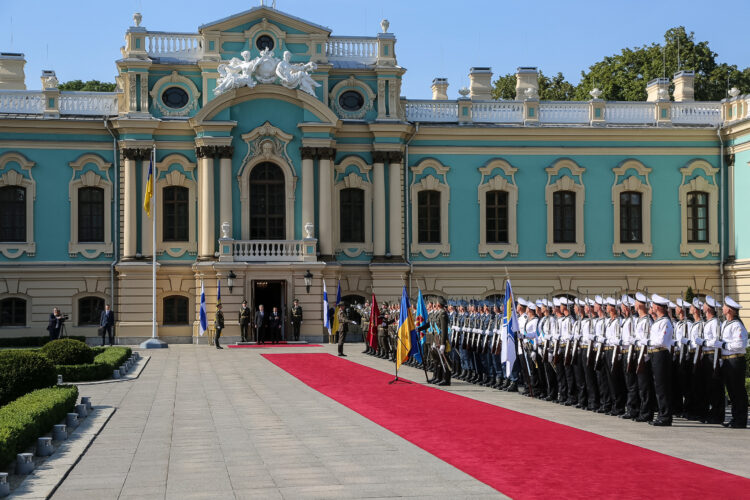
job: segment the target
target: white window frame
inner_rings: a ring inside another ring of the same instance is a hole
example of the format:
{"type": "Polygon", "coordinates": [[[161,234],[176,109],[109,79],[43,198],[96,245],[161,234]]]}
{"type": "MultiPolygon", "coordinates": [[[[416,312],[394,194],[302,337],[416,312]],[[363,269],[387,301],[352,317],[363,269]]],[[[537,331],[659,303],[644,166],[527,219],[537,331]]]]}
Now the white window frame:
{"type": "Polygon", "coordinates": [[[349,257],[356,257],[363,253],[373,254],[372,216],[373,196],[373,187],[370,177],[371,166],[358,156],[349,156],[342,159],[334,168],[336,178],[345,173],[348,167],[355,165],[359,173],[352,172],[335,183],[333,194],[333,205],[335,214],[333,218],[334,252],[342,252],[349,257]],[[342,190],[350,188],[360,189],[364,191],[364,243],[341,242],[341,233],[339,212],[340,208],[340,195],[342,190]]]}
{"type": "Polygon", "coordinates": [[[614,230],[612,251],[614,256],[624,255],[629,258],[636,258],[642,255],[650,257],[653,251],[651,228],[652,189],[649,180],[649,174],[652,169],[647,167],[637,160],[630,159],[613,169],[614,177],[614,183],[612,187],[612,198],[614,217],[613,226],[614,230]],[[621,243],[620,238],[620,195],[624,192],[637,192],[641,194],[642,224],[642,243],[621,243]],[[631,168],[646,179],[644,184],[636,175],[621,179],[631,168]]]}
{"type": "Polygon", "coordinates": [[[180,257],[187,253],[191,255],[197,255],[197,224],[196,220],[197,202],[197,183],[195,179],[196,164],[191,162],[181,154],[175,153],[169,155],[157,164],[155,202],[157,209],[157,225],[156,229],[157,247],[157,255],[167,254],[172,257],[180,257]],[[189,230],[188,241],[179,242],[163,241],[164,212],[163,207],[163,190],[171,186],[176,186],[188,188],[188,226],[189,230]],[[176,164],[181,165],[183,172],[171,167],[176,164]]]}
{"type": "Polygon", "coordinates": [[[517,221],[518,189],[515,180],[514,175],[517,170],[506,161],[501,159],[496,159],[478,169],[482,177],[478,189],[478,195],[480,230],[478,251],[481,256],[489,255],[493,258],[499,260],[503,259],[509,254],[513,257],[518,256],[517,221]],[[486,194],[492,191],[504,191],[508,193],[508,243],[487,243],[486,234],[487,219],[486,214],[486,194]],[[490,177],[495,169],[500,169],[506,176],[510,177],[510,181],[501,175],[490,177]]]}
{"type": "Polygon", "coordinates": [[[682,180],[678,192],[680,208],[681,241],[680,246],[681,257],[691,255],[696,258],[705,258],[709,256],[719,256],[718,223],[719,189],[716,178],[716,174],[719,170],[703,159],[695,159],[680,169],[682,180]],[[687,194],[693,191],[702,191],[708,193],[709,198],[708,203],[709,211],[708,216],[709,226],[708,243],[688,243],[687,216],[687,194]],[[691,179],[695,170],[701,169],[711,180],[711,184],[704,176],[697,176],[691,179]]]}
{"type": "Polygon", "coordinates": [[[449,221],[450,188],[447,179],[447,173],[451,170],[449,166],[444,165],[434,158],[426,158],[410,169],[412,173],[412,183],[410,189],[411,200],[412,238],[410,251],[412,255],[422,254],[425,258],[435,258],[441,255],[446,256],[450,254],[449,221]],[[441,208],[441,224],[440,243],[433,244],[419,243],[418,238],[419,231],[418,224],[418,195],[420,191],[434,190],[440,192],[441,208]],[[430,174],[421,177],[419,182],[415,181],[427,168],[431,168],[436,172],[437,176],[430,174]]]}
{"type": "Polygon", "coordinates": [[[585,255],[584,222],[585,185],[583,183],[582,176],[586,169],[578,165],[572,160],[566,158],[557,160],[552,166],[545,169],[548,175],[547,183],[545,189],[545,200],[547,207],[547,235],[546,254],[550,257],[556,254],[562,258],[569,258],[574,255],[581,256],[585,255]],[[554,209],[553,194],[558,191],[573,191],[576,195],[576,241],[572,243],[554,243],[554,209]],[[560,177],[552,184],[552,178],[558,175],[562,169],[568,169],[572,175],[560,177]]]}
{"type": "Polygon", "coordinates": [[[109,170],[112,164],[107,162],[99,155],[87,153],[68,164],[73,171],[69,186],[70,216],[70,237],[68,253],[72,259],[79,255],[89,259],[95,258],[103,253],[108,257],[113,256],[112,227],[112,216],[113,184],[109,178],[109,170]],[[94,187],[103,189],[104,238],[102,242],[78,242],[78,212],[79,190],[86,187],[94,187]],[[99,172],[91,169],[81,175],[77,174],[88,164],[95,164],[99,172]]]}
{"type": "Polygon", "coordinates": [[[0,187],[11,186],[18,186],[26,188],[26,242],[0,242],[0,253],[11,260],[26,253],[29,257],[35,257],[34,224],[34,203],[36,195],[36,183],[31,172],[36,163],[31,161],[18,152],[9,152],[0,156],[0,187]],[[17,163],[26,174],[7,168],[9,162],[17,163]]]}
{"type": "MultiPolygon", "coordinates": [[[[0,329],[5,330],[15,330],[26,329],[30,328],[36,325],[32,325],[32,301],[31,297],[25,294],[19,293],[6,293],[4,294],[0,294],[0,301],[13,298],[18,299],[24,300],[26,302],[25,321],[25,325],[21,326],[4,326],[0,327],[0,329]]],[[[47,321],[47,316],[44,316],[44,320],[47,321]]]]}

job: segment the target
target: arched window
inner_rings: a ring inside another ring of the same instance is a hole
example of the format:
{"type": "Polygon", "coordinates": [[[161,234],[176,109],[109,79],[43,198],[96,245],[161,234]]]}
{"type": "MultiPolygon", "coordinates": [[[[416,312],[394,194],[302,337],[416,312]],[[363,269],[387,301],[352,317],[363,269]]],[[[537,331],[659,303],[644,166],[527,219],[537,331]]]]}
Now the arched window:
{"type": "Polygon", "coordinates": [[[250,239],[285,239],[285,183],[283,171],[275,164],[266,162],[255,166],[250,173],[250,239]]]}
{"type": "Polygon", "coordinates": [[[576,193],[572,191],[556,191],[553,195],[553,239],[554,243],[576,243],[576,193]]]}
{"type": "Polygon", "coordinates": [[[189,207],[188,203],[189,195],[189,189],[185,187],[175,186],[170,186],[163,189],[163,241],[168,241],[172,242],[177,241],[183,242],[189,240],[189,207]]]}
{"type": "Polygon", "coordinates": [[[620,243],[641,243],[643,240],[642,223],[642,196],[641,192],[628,191],[620,193],[620,243]]]}
{"type": "Polygon", "coordinates": [[[440,232],[441,224],[441,207],[440,192],[436,190],[424,190],[418,192],[418,243],[436,244],[441,242],[441,236],[440,232]]]}
{"type": "Polygon", "coordinates": [[[16,185],[11,185],[0,188],[0,241],[5,242],[22,242],[26,241],[27,234],[26,221],[26,188],[16,185]]]}
{"type": "Polygon", "coordinates": [[[104,190],[96,187],[85,187],[78,190],[78,242],[104,242],[104,190]]]}
{"type": "Polygon", "coordinates": [[[340,191],[340,219],[341,241],[349,243],[365,243],[365,206],[364,201],[365,197],[365,193],[363,189],[355,188],[347,188],[340,191]]]}
{"type": "Polygon", "coordinates": [[[7,298],[0,301],[0,327],[17,326],[26,326],[26,300],[19,298],[7,298]]]}
{"type": "Polygon", "coordinates": [[[486,243],[492,244],[497,243],[508,243],[508,191],[503,191],[495,190],[486,192],[486,243]]]}
{"type": "Polygon", "coordinates": [[[78,302],[78,325],[98,325],[100,321],[101,313],[104,309],[105,300],[99,297],[90,296],[80,298],[78,302]]]}
{"type": "Polygon", "coordinates": [[[189,303],[188,298],[181,296],[168,296],[163,299],[163,325],[185,325],[189,323],[188,313],[189,303]]]}
{"type": "Polygon", "coordinates": [[[350,294],[342,297],[342,301],[343,301],[350,305],[360,305],[364,304],[366,300],[364,296],[354,294],[350,294]]]}
{"type": "Polygon", "coordinates": [[[688,243],[706,243],[709,241],[708,204],[708,193],[700,191],[692,191],[687,194],[687,223],[688,243]]]}

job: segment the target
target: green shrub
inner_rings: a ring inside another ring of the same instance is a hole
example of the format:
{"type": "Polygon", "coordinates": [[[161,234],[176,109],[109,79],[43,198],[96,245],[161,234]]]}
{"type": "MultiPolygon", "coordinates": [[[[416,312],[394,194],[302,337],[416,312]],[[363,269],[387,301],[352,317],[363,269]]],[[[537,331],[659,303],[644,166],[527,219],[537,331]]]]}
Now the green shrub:
{"type": "MultiPolygon", "coordinates": [[[[0,348],[9,347],[40,347],[51,341],[47,335],[42,337],[28,337],[6,338],[0,338],[0,348]]],[[[66,338],[68,338],[85,342],[86,337],[82,336],[71,336],[66,338]]]]}
{"type": "Polygon", "coordinates": [[[0,407],[34,390],[55,385],[56,381],[56,372],[53,363],[46,357],[36,351],[27,350],[0,351],[0,407]]]}
{"type": "Polygon", "coordinates": [[[67,413],[72,411],[78,398],[78,389],[74,386],[63,386],[35,390],[15,400],[0,408],[0,468],[15,459],[17,453],[22,452],[29,446],[33,444],[37,438],[46,433],[56,424],[64,419],[67,413]]]}
{"type": "Polygon", "coordinates": [[[746,359],[746,378],[750,378],[750,348],[747,349],[745,357],[746,359]]]}
{"type": "Polygon", "coordinates": [[[92,363],[69,365],[56,365],[57,373],[62,375],[65,382],[75,382],[108,379],[111,378],[113,370],[117,368],[126,360],[131,356],[132,350],[128,347],[111,347],[107,348],[95,348],[91,351],[97,354],[92,363]]]}
{"type": "Polygon", "coordinates": [[[48,343],[39,351],[46,356],[56,365],[72,365],[92,363],[94,358],[94,351],[87,345],[83,342],[76,340],[67,338],[52,341],[48,343]]]}

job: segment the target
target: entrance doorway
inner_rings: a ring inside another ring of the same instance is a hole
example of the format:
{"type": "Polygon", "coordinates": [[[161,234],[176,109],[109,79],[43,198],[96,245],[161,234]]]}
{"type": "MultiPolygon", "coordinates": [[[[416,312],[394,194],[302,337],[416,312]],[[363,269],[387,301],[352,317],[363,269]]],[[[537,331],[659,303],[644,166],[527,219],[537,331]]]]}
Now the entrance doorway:
{"type": "Polygon", "coordinates": [[[273,307],[277,307],[282,319],[282,331],[281,335],[282,339],[286,339],[285,330],[286,332],[286,305],[285,301],[286,297],[285,290],[286,286],[286,282],[282,280],[252,280],[252,303],[253,315],[262,303],[267,317],[271,314],[273,307]]]}

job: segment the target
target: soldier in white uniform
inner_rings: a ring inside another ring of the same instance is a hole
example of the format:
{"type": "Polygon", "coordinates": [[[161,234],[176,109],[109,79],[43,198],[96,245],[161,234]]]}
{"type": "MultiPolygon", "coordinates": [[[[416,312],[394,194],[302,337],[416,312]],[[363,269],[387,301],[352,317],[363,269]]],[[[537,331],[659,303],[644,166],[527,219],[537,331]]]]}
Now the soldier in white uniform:
{"type": "MultiPolygon", "coordinates": [[[[539,319],[536,316],[536,304],[532,301],[527,301],[527,320],[524,325],[523,333],[524,343],[524,348],[528,353],[529,366],[527,374],[530,372],[530,382],[534,397],[540,398],[544,398],[544,393],[541,387],[538,370],[539,364],[539,358],[536,353],[534,347],[538,339],[538,323],[539,319]]],[[[530,391],[527,389],[523,395],[531,395],[530,391]]]]}
{"type": "Polygon", "coordinates": [[[689,334],[692,322],[687,315],[690,304],[679,298],[676,301],[676,307],[675,312],[676,318],[674,331],[675,339],[673,358],[673,412],[685,418],[687,417],[687,409],[690,404],[690,374],[688,354],[689,344],[690,339],[689,334]]]}
{"type": "Polygon", "coordinates": [[[551,303],[548,299],[544,299],[539,302],[543,304],[542,310],[544,315],[540,320],[539,325],[540,333],[543,337],[546,344],[545,355],[542,361],[546,383],[547,393],[546,400],[550,401],[557,400],[558,396],[558,384],[554,366],[552,362],[557,328],[557,324],[555,316],[554,302],[551,303]]]}
{"type": "Polygon", "coordinates": [[[621,327],[616,300],[611,297],[607,297],[606,301],[607,305],[607,313],[610,317],[605,320],[605,342],[606,346],[603,352],[606,354],[605,363],[605,372],[610,394],[612,405],[609,415],[618,416],[625,414],[626,398],[626,394],[624,378],[621,370],[619,357],[612,359],[616,349],[620,348],[621,327]]]}
{"type": "Polygon", "coordinates": [[[585,372],[585,360],[584,355],[585,351],[580,348],[583,344],[582,338],[585,306],[584,300],[577,298],[574,301],[575,305],[574,309],[576,318],[573,324],[573,346],[571,346],[571,362],[575,377],[577,408],[581,409],[586,408],[588,399],[585,372]]]}
{"type": "Polygon", "coordinates": [[[716,310],[722,305],[711,296],[707,296],[703,309],[706,319],[703,329],[703,339],[695,339],[696,345],[701,345],[703,349],[702,359],[697,376],[702,378],[706,388],[706,399],[701,414],[706,415],[700,420],[704,423],[719,424],[724,423],[725,407],[725,399],[724,386],[719,372],[713,369],[718,347],[719,355],[722,342],[720,335],[720,323],[716,315],[716,310]],[[705,404],[709,405],[706,413],[705,404]]]}
{"type": "MultiPolygon", "coordinates": [[[[653,380],[650,363],[644,362],[637,372],[637,379],[639,391],[640,407],[638,417],[634,420],[637,422],[652,422],[654,409],[656,405],[654,393],[653,380]]],[[[648,300],[643,293],[639,292],[635,296],[636,302],[636,311],[638,315],[635,324],[635,344],[640,354],[641,348],[647,349],[651,324],[651,317],[648,313],[648,300]]]]}
{"type": "Polygon", "coordinates": [[[723,313],[726,319],[722,327],[722,375],[732,406],[732,417],[729,422],[723,423],[724,427],[737,428],[746,428],[748,413],[748,396],[745,386],[746,362],[745,354],[748,346],[748,333],[738,314],[741,307],[735,300],[728,296],[724,300],[723,313]]]}
{"type": "Polygon", "coordinates": [[[703,302],[695,297],[691,304],[690,311],[693,321],[689,333],[690,342],[688,351],[689,359],[687,367],[690,372],[690,404],[688,408],[688,420],[706,420],[708,412],[707,391],[707,383],[700,375],[700,357],[703,348],[696,347],[702,342],[704,331],[704,323],[702,315],[703,302]]]}
{"type": "Polygon", "coordinates": [[[598,382],[593,365],[595,348],[595,333],[593,312],[594,306],[594,300],[586,298],[585,315],[581,327],[582,333],[581,348],[581,356],[585,374],[587,391],[587,410],[592,411],[597,411],[600,406],[600,396],[598,382]]]}
{"type": "Polygon", "coordinates": [[[628,419],[637,419],[640,407],[640,400],[638,382],[638,378],[635,372],[635,367],[637,360],[637,351],[634,345],[635,341],[635,319],[632,314],[632,308],[636,303],[629,295],[624,295],[621,300],[620,308],[622,316],[621,333],[622,357],[623,361],[621,365],[625,383],[626,393],[625,413],[619,418],[628,419]],[[628,358],[631,362],[628,366],[628,358]]]}
{"type": "Polygon", "coordinates": [[[567,406],[573,406],[577,404],[577,398],[575,376],[572,364],[566,364],[566,352],[572,350],[573,338],[573,319],[570,313],[570,307],[574,304],[565,297],[560,297],[560,306],[561,316],[559,320],[560,330],[560,349],[558,371],[560,377],[565,379],[565,386],[566,394],[560,394],[559,402],[567,406]]]}
{"type": "Polygon", "coordinates": [[[671,357],[670,348],[673,344],[673,325],[667,314],[669,301],[663,297],[653,293],[652,298],[653,308],[656,319],[651,327],[647,345],[653,377],[654,389],[658,410],[658,415],[654,420],[649,422],[652,426],[672,426],[672,414],[670,397],[671,393],[671,357]]]}
{"type": "Polygon", "coordinates": [[[601,351],[597,362],[595,368],[600,397],[600,406],[597,410],[597,413],[609,413],[612,409],[612,398],[607,376],[607,368],[603,358],[606,354],[605,347],[606,340],[605,335],[606,318],[605,317],[605,299],[598,295],[595,298],[595,311],[596,317],[593,322],[596,341],[596,348],[601,351]]]}

